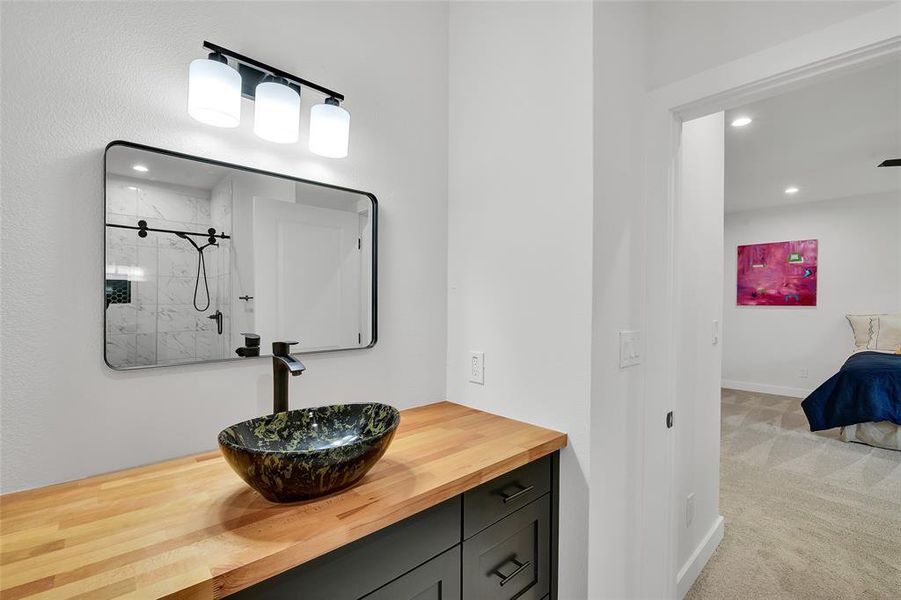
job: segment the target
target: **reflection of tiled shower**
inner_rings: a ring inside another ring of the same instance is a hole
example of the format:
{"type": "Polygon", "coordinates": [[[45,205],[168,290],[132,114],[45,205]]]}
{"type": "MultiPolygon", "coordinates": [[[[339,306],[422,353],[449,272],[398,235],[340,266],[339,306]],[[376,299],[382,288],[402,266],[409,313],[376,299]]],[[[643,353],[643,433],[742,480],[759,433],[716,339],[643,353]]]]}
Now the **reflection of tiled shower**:
{"type": "MultiPolygon", "coordinates": [[[[193,307],[197,267],[198,253],[191,244],[173,234],[152,232],[142,239],[135,230],[107,227],[107,287],[118,291],[106,310],[107,332],[107,359],[111,365],[122,367],[229,358],[230,316],[229,269],[230,240],[220,240],[218,246],[208,248],[204,251],[211,306],[201,313],[193,307]],[[208,318],[218,310],[223,313],[223,335],[218,335],[216,322],[208,318]]],[[[151,228],[204,232],[210,227],[227,232],[231,226],[231,197],[225,202],[204,191],[121,178],[109,177],[107,185],[107,222],[133,226],[143,218],[151,228]]],[[[201,306],[205,305],[205,290],[201,276],[198,291],[201,306]]]]}
{"type": "MultiPolygon", "coordinates": [[[[209,273],[210,295],[216,299],[210,304],[223,313],[223,332],[216,340],[219,358],[235,358],[230,340],[231,336],[231,327],[233,320],[231,282],[232,258],[234,248],[232,243],[221,244],[215,255],[215,268],[209,273]]],[[[211,225],[218,231],[224,231],[233,232],[232,220],[233,186],[231,177],[224,177],[211,191],[210,201],[211,225]]]]}

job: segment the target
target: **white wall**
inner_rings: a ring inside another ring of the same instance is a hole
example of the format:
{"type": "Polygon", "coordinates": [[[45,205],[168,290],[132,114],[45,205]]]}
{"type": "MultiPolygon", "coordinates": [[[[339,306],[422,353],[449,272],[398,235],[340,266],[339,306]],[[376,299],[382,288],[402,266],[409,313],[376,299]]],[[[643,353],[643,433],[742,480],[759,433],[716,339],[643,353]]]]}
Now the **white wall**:
{"type": "Polygon", "coordinates": [[[592,18],[590,2],[565,3],[452,3],[450,10],[450,69],[448,399],[569,433],[570,442],[561,459],[560,599],[581,600],[587,597],[589,417],[590,385],[592,215],[592,18]],[[485,386],[467,383],[467,351],[485,351],[485,386]]]}
{"type": "Polygon", "coordinates": [[[643,125],[647,52],[647,9],[639,2],[599,2],[594,4],[594,157],[593,286],[591,359],[590,539],[589,598],[636,598],[644,566],[640,560],[638,535],[641,519],[639,474],[642,466],[643,365],[619,369],[618,330],[644,330],[644,205],[640,184],[644,169],[643,125]]]}
{"type": "Polygon", "coordinates": [[[676,345],[675,456],[675,484],[672,510],[676,533],[677,597],[681,598],[689,589],[723,536],[723,520],[719,513],[719,503],[721,338],[718,334],[723,312],[722,296],[714,292],[722,287],[724,186],[725,167],[724,113],[720,112],[683,123],[678,177],[679,197],[675,219],[676,241],[675,262],[679,267],[675,282],[676,345]],[[690,495],[694,508],[688,508],[690,495]]]}
{"type": "Polygon", "coordinates": [[[894,312],[901,310],[901,195],[891,194],[849,198],[727,214],[725,222],[725,275],[724,294],[725,316],[723,386],[803,397],[835,373],[854,348],[851,330],[844,315],[848,313],[894,312]],[[753,307],[736,305],[736,250],[738,245],[792,240],[819,239],[817,307],[753,307]],[[801,376],[801,368],[809,371],[806,378],[801,376]]]}
{"type": "Polygon", "coordinates": [[[666,0],[650,2],[650,45],[651,61],[648,80],[650,89],[662,86],[790,40],[830,25],[885,6],[892,2],[863,0],[849,1],[772,0],[768,1],[695,1],[666,0]]]}
{"type": "Polygon", "coordinates": [[[291,384],[292,406],[348,401],[385,401],[401,408],[440,400],[445,396],[447,217],[447,6],[440,3],[254,3],[252,10],[242,3],[2,3],[2,273],[2,491],[7,492],[214,448],[216,433],[225,426],[271,408],[271,366],[266,360],[121,373],[111,371],[102,362],[102,151],[110,140],[123,139],[374,192],[380,200],[380,339],[375,349],[304,358],[306,374],[291,384]],[[252,105],[245,101],[243,126],[238,130],[218,130],[193,121],[186,113],[187,66],[192,59],[205,56],[200,45],[205,38],[345,92],[353,123],[349,158],[342,160],[321,159],[306,151],[307,113],[315,95],[305,92],[301,143],[287,147],[266,143],[252,135],[252,105]]]}

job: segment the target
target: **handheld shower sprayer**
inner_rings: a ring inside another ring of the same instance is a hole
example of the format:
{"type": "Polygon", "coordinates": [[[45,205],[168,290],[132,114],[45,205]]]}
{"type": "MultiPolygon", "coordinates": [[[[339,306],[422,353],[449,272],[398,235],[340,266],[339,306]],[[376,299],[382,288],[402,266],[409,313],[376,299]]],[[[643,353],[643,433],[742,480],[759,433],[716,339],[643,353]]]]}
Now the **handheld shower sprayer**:
{"type": "Polygon", "coordinates": [[[183,233],[176,233],[177,236],[188,241],[198,252],[198,256],[197,269],[193,299],[193,305],[196,311],[202,312],[206,310],[210,307],[211,301],[208,284],[206,268],[205,264],[204,251],[207,247],[214,246],[218,246],[215,235],[215,229],[208,229],[210,235],[207,243],[202,246],[199,245],[187,235],[183,233]],[[199,304],[198,295],[201,272],[205,288],[206,303],[202,308],[199,304]]]}

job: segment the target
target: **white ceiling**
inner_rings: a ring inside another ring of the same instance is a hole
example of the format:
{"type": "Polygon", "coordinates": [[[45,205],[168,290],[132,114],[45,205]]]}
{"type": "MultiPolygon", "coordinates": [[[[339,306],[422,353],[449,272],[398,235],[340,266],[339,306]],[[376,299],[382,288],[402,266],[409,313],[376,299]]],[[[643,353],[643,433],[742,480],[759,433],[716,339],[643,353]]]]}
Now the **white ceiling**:
{"type": "MultiPolygon", "coordinates": [[[[222,178],[235,171],[234,169],[154,152],[123,146],[115,146],[108,151],[106,160],[109,173],[137,181],[148,181],[201,191],[208,194],[222,178]],[[133,165],[143,165],[148,169],[145,173],[133,170],[133,165]]],[[[296,201],[307,205],[356,212],[361,196],[357,194],[313,184],[296,182],[295,187],[296,201]]],[[[240,175],[246,183],[252,180],[258,181],[261,190],[268,189],[267,180],[279,179],[278,177],[241,171],[240,175]]]]}
{"type": "Polygon", "coordinates": [[[731,212],[873,194],[896,193],[901,199],[901,168],[876,168],[877,164],[888,158],[901,158],[901,61],[896,61],[848,74],[726,112],[726,193],[725,198],[726,212],[731,212]],[[741,114],[753,118],[753,123],[743,128],[730,127],[732,120],[741,114]],[[791,184],[801,189],[797,194],[788,197],[783,191],[791,184]]]}
{"type": "Polygon", "coordinates": [[[230,169],[210,164],[124,146],[115,146],[106,153],[107,169],[110,173],[139,180],[150,181],[209,191],[228,173],[230,169]],[[133,166],[138,164],[147,167],[149,171],[142,173],[134,170],[133,166]]]}

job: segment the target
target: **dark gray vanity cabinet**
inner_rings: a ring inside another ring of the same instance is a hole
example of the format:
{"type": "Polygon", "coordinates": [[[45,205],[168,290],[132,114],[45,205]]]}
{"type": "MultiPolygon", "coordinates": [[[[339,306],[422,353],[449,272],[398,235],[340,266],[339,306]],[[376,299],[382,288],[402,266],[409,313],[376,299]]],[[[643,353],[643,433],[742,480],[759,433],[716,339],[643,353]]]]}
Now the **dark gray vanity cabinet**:
{"type": "Polygon", "coordinates": [[[237,599],[358,600],[556,600],[557,523],[559,492],[559,455],[555,452],[382,530],[234,595],[237,599]]]}

